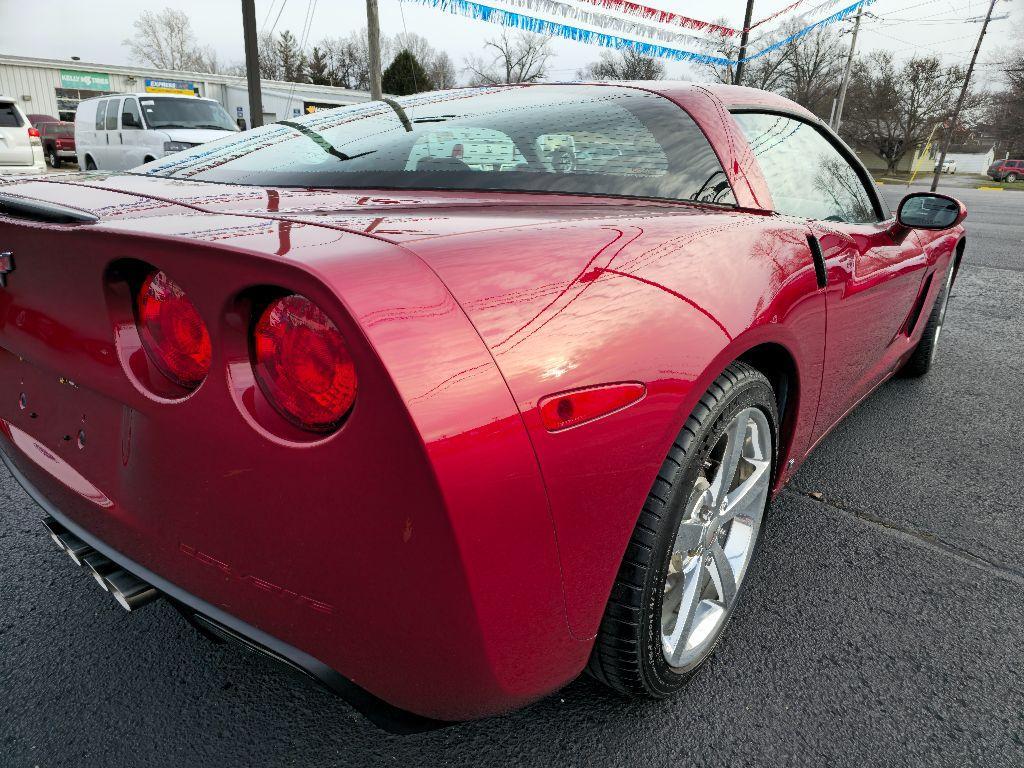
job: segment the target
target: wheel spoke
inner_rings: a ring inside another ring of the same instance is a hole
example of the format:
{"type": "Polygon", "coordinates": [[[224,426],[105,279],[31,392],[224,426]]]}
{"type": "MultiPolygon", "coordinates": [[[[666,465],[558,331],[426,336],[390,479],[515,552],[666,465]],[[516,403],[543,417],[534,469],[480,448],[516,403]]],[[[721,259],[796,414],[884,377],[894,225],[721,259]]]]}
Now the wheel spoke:
{"type": "Polygon", "coordinates": [[[766,460],[747,460],[754,468],[753,473],[728,494],[726,502],[723,506],[722,515],[726,521],[737,516],[744,516],[753,518],[758,516],[764,503],[764,496],[763,492],[767,487],[765,475],[769,472],[770,462],[766,460]]]}
{"type": "Polygon", "coordinates": [[[737,587],[732,566],[721,544],[715,543],[710,549],[713,561],[713,577],[723,608],[729,608],[736,596],[737,587]]]}
{"type": "Polygon", "coordinates": [[[746,438],[747,428],[750,419],[746,412],[741,412],[730,425],[726,434],[726,446],[717,472],[710,488],[710,492],[713,500],[713,509],[716,513],[720,511],[737,472],[742,455],[746,438]]]}
{"type": "Polygon", "coordinates": [[[697,607],[700,602],[702,593],[708,577],[708,570],[705,565],[703,558],[694,558],[693,565],[689,572],[684,572],[685,582],[683,588],[680,592],[680,602],[678,615],[670,636],[667,639],[667,644],[672,653],[678,655],[678,650],[689,634],[697,607]]]}

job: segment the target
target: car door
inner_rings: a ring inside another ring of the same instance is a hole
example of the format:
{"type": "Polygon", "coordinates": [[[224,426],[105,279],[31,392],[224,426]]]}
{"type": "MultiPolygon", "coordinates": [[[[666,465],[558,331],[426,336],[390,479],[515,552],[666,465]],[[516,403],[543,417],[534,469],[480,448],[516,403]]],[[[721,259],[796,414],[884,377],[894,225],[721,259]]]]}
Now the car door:
{"type": "Polygon", "coordinates": [[[106,129],[106,111],[112,100],[108,99],[97,101],[94,125],[94,130],[88,147],[85,151],[91,156],[98,169],[109,169],[109,142],[106,129]]]}
{"type": "Polygon", "coordinates": [[[145,126],[136,97],[126,97],[123,101],[121,112],[120,138],[122,146],[122,168],[127,169],[143,164],[147,151],[145,126]]]}
{"type": "Polygon", "coordinates": [[[120,129],[121,106],[124,100],[120,98],[109,99],[105,117],[106,139],[106,162],[105,169],[114,170],[123,170],[125,167],[124,148],[122,136],[120,129]]]}
{"type": "Polygon", "coordinates": [[[825,365],[814,432],[816,438],[822,435],[888,375],[900,357],[909,350],[909,322],[921,297],[928,260],[914,233],[895,239],[891,233],[893,222],[862,166],[825,128],[799,116],[743,110],[733,114],[760,163],[777,213],[802,219],[807,227],[808,247],[822,268],[826,289],[827,329],[825,343],[825,365]]]}

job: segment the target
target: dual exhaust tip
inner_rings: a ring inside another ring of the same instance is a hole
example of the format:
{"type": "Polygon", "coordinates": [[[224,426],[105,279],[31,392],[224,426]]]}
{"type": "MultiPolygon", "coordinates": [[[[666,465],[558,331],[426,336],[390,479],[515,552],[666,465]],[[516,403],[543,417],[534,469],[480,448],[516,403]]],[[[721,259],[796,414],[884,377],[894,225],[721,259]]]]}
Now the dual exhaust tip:
{"type": "Polygon", "coordinates": [[[43,520],[43,524],[56,545],[69,556],[76,565],[87,568],[95,580],[105,591],[110,592],[121,607],[128,611],[137,610],[160,597],[160,592],[152,586],[122,568],[69,531],[60,523],[52,517],[48,517],[43,520]]]}

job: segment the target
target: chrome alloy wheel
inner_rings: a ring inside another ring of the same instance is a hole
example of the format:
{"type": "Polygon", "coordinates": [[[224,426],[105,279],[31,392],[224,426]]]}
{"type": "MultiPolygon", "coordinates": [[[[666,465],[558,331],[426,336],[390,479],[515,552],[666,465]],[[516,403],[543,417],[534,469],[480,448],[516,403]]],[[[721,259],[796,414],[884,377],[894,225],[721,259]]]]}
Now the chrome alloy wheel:
{"type": "Polygon", "coordinates": [[[661,637],[663,654],[672,671],[682,674],[691,670],[707,656],[719,637],[731,612],[738,589],[746,573],[757,538],[771,483],[772,435],[766,416],[759,408],[749,407],[736,414],[711,452],[689,498],[676,534],[663,593],[661,613],[661,637]]]}

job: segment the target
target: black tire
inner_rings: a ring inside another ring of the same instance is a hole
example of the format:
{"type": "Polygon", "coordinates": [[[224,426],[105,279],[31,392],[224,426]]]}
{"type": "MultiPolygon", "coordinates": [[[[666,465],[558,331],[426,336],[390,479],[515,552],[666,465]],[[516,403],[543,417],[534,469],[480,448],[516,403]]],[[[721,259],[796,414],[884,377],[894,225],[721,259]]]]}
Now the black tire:
{"type": "Polygon", "coordinates": [[[928,374],[934,362],[943,325],[955,272],[956,257],[953,258],[944,279],[944,283],[933,305],[920,340],[917,346],[900,371],[901,376],[909,378],[918,378],[928,374]]]}
{"type": "MultiPolygon", "coordinates": [[[[617,575],[588,665],[588,673],[614,690],[627,695],[660,698],[678,691],[703,665],[716,646],[721,633],[694,668],[682,674],[669,667],[662,650],[661,629],[661,605],[675,536],[687,502],[727,426],[740,411],[752,406],[764,411],[770,428],[772,445],[770,477],[774,477],[777,455],[778,418],[775,396],[769,381],[760,372],[743,362],[734,362],[718,377],[698,403],[671,448],[646,499],[617,575]]],[[[744,578],[736,594],[740,594],[748,579],[744,578]]],[[[751,558],[756,558],[756,539],[751,558]]]]}
{"type": "Polygon", "coordinates": [[[1007,182],[1012,183],[1016,181],[1017,177],[1016,173],[1008,173],[1004,179],[1007,182]]]}
{"type": "Polygon", "coordinates": [[[56,169],[60,167],[61,161],[55,149],[51,148],[47,154],[47,159],[48,165],[52,168],[56,169]]]}
{"type": "Polygon", "coordinates": [[[91,157],[86,157],[85,164],[85,170],[97,170],[97,167],[94,161],[91,157]]]}

